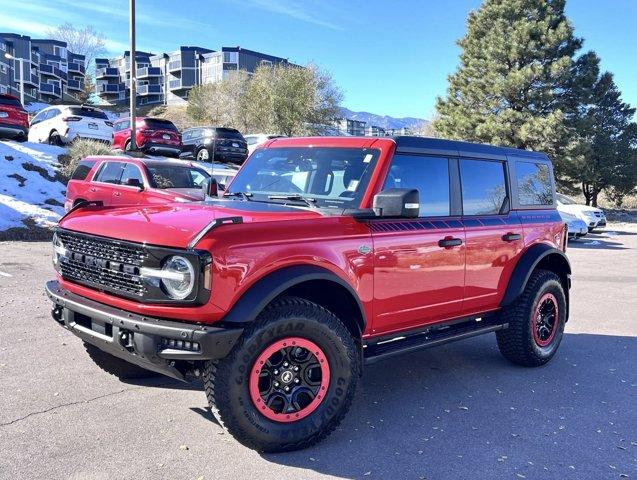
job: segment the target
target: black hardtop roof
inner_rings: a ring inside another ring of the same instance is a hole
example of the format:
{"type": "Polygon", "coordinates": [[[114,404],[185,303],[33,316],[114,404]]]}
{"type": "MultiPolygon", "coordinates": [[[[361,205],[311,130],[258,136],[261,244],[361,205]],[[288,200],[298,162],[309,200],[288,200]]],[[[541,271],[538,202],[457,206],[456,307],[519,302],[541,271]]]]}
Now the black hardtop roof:
{"type": "Polygon", "coordinates": [[[461,141],[422,137],[406,136],[398,136],[394,138],[397,153],[428,154],[451,154],[455,156],[465,157],[506,160],[508,156],[524,157],[529,159],[542,160],[549,160],[546,154],[527,150],[461,141]]]}

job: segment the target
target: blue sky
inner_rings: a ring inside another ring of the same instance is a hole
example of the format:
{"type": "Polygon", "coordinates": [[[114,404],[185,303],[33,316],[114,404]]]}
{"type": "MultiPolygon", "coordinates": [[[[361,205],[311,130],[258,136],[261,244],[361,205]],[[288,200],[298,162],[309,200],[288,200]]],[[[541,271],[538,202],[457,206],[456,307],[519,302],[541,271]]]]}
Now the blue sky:
{"type": "MultiPolygon", "coordinates": [[[[430,117],[434,111],[435,97],[445,93],[447,76],[457,67],[459,50],[454,42],[464,34],[467,12],[479,6],[481,0],[408,0],[389,2],[385,0],[351,0],[346,2],[333,0],[137,0],[138,48],[155,52],[172,50],[179,45],[198,45],[214,49],[223,46],[240,46],[284,57],[301,64],[312,62],[329,71],[345,94],[344,107],[395,116],[430,117]]],[[[602,57],[602,68],[612,71],[625,100],[637,107],[637,34],[634,29],[637,18],[637,2],[633,0],[568,0],[567,12],[575,26],[577,35],[586,38],[584,49],[593,49],[602,57]]],[[[128,1],[121,0],[1,0],[0,29],[42,37],[48,27],[69,21],[77,25],[92,25],[107,36],[108,49],[115,54],[125,49],[128,36],[128,1]]]]}

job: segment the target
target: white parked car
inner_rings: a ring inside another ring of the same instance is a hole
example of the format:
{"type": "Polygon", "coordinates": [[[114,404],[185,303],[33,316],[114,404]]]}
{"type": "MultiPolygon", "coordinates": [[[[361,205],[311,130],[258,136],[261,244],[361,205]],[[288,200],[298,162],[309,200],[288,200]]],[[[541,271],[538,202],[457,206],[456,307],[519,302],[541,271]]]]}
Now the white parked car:
{"type": "Polygon", "coordinates": [[[77,138],[86,138],[105,142],[110,145],[113,135],[113,124],[102,110],[94,107],[82,105],[58,105],[46,108],[41,111],[31,120],[28,138],[29,142],[44,143],[61,146],[71,142],[77,138]]]}
{"type": "Polygon", "coordinates": [[[569,238],[579,238],[584,236],[588,234],[588,226],[586,222],[576,216],[569,213],[557,210],[563,221],[567,224],[568,230],[568,234],[569,238]]]}
{"type": "Polygon", "coordinates": [[[285,137],[282,135],[268,134],[260,133],[255,134],[243,135],[246,141],[248,146],[248,153],[251,154],[261,145],[271,139],[285,137]]]}
{"type": "Polygon", "coordinates": [[[587,223],[588,232],[590,232],[597,228],[602,228],[606,226],[606,218],[604,212],[598,208],[585,205],[579,204],[574,200],[562,194],[556,194],[557,204],[557,209],[560,214],[564,212],[573,215],[587,223]]]}

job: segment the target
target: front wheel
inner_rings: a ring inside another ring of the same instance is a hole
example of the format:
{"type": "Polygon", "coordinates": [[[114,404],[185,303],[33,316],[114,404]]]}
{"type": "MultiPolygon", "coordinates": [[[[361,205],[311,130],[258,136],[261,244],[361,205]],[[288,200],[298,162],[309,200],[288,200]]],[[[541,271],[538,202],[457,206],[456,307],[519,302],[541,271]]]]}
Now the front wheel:
{"type": "Polygon", "coordinates": [[[60,147],[64,145],[63,144],[62,140],[58,132],[56,131],[52,131],[49,135],[48,139],[48,143],[49,145],[58,146],[60,147]]]}
{"type": "Polygon", "coordinates": [[[268,306],[244,333],[241,339],[226,358],[213,362],[208,362],[204,371],[204,386],[212,410],[221,425],[241,443],[258,451],[269,452],[289,451],[309,447],[329,435],[344,417],[351,403],[360,371],[359,348],[356,340],[337,317],[317,304],[296,297],[285,297],[268,306]]]}
{"type": "Polygon", "coordinates": [[[501,321],[509,324],[508,328],[496,332],[498,347],[503,356],[512,362],[525,366],[539,366],[548,362],[555,354],[562,340],[567,314],[566,296],[560,279],[554,272],[543,270],[535,270],[529,279],[524,291],[514,303],[503,310],[500,315],[501,321]]]}

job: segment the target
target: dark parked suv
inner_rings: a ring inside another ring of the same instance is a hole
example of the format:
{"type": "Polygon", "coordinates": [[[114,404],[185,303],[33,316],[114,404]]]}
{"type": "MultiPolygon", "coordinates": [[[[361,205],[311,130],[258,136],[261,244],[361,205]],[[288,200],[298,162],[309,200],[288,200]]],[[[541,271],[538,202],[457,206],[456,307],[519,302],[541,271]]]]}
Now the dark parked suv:
{"type": "Polygon", "coordinates": [[[242,164],[248,156],[247,142],[237,129],[208,126],[197,127],[184,130],[182,134],[182,157],[193,157],[200,161],[215,161],[228,162],[238,164],[242,164]]]}

